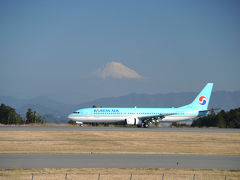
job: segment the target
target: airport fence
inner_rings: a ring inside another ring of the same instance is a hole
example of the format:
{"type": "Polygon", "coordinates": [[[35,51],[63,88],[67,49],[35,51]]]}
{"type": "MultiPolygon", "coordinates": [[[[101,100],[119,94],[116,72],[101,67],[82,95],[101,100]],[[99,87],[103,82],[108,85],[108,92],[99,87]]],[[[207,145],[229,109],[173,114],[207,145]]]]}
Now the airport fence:
{"type": "MultiPolygon", "coordinates": [[[[147,179],[152,180],[150,179],[159,180],[236,180],[240,178],[238,177],[230,176],[224,175],[226,176],[222,176],[216,175],[218,176],[208,175],[200,175],[196,174],[190,175],[186,175],[180,174],[182,175],[172,174],[147,175],[135,174],[132,173],[128,175],[122,175],[116,174],[118,175],[110,174],[112,175],[104,174],[100,174],[102,173],[92,175],[88,175],[70,174],[66,173],[65,176],[65,180],[72,180],[78,179],[83,180],[129,180],[149,180],[147,179]]],[[[64,176],[62,174],[61,176],[54,174],[42,175],[44,174],[34,174],[33,172],[31,180],[35,180],[56,179],[62,179],[64,180],[64,176]]],[[[28,179],[26,177],[22,179],[28,179]]]]}

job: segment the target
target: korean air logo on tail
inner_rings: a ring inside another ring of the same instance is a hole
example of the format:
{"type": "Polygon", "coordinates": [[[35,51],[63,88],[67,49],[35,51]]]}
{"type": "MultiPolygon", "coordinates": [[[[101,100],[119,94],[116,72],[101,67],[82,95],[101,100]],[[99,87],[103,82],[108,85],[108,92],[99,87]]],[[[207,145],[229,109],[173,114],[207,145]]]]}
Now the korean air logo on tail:
{"type": "Polygon", "coordinates": [[[205,96],[201,96],[200,98],[199,96],[199,104],[201,105],[205,105],[207,101],[207,98],[205,96]]]}

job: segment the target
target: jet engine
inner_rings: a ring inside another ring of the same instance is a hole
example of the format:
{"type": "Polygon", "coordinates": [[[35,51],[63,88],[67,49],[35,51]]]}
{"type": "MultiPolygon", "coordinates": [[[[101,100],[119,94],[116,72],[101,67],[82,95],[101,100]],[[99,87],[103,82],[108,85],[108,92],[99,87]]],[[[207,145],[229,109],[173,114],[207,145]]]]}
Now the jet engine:
{"type": "Polygon", "coordinates": [[[129,118],[125,119],[126,124],[129,125],[141,125],[142,123],[143,122],[136,117],[127,117],[129,118]]]}

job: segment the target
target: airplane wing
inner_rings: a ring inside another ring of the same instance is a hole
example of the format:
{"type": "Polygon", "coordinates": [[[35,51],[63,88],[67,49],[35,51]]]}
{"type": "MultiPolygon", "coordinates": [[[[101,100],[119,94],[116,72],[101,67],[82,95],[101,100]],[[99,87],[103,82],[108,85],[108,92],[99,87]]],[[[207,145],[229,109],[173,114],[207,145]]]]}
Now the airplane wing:
{"type": "Polygon", "coordinates": [[[140,121],[141,120],[146,124],[148,124],[154,122],[155,123],[160,121],[158,120],[162,120],[164,117],[176,114],[177,113],[170,113],[168,114],[163,114],[148,116],[142,116],[138,117],[140,121]]]}

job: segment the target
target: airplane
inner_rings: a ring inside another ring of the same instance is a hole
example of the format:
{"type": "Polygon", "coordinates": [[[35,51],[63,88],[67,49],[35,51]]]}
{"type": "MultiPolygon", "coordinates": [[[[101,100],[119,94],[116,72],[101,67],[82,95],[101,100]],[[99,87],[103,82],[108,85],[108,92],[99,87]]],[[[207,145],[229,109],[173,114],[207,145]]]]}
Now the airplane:
{"type": "Polygon", "coordinates": [[[202,90],[194,100],[193,102],[187,105],[176,108],[119,108],[115,107],[103,108],[86,108],[77,110],[70,114],[68,118],[74,121],[81,126],[85,123],[113,123],[122,122],[128,125],[134,125],[138,127],[142,127],[146,128],[150,126],[148,125],[153,123],[157,124],[163,122],[176,122],[188,120],[192,120],[207,115],[209,111],[208,106],[210,99],[213,86],[213,83],[208,83],[202,90]]]}

